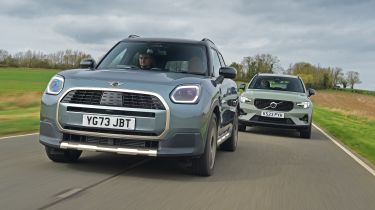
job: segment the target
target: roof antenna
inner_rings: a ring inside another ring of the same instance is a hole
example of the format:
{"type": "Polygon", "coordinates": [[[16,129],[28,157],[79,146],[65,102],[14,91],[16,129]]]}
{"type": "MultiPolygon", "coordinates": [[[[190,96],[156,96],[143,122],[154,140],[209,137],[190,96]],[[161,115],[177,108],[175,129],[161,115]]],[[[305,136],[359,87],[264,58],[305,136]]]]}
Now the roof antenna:
{"type": "Polygon", "coordinates": [[[132,34],[127,37],[129,38],[140,38],[140,36],[138,35],[132,34]]]}

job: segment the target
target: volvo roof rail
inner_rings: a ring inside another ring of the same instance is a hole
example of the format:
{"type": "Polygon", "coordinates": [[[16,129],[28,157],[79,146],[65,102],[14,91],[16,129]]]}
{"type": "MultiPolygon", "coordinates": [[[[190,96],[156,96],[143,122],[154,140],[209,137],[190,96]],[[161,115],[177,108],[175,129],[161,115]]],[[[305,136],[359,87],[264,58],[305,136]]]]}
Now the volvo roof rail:
{"type": "Polygon", "coordinates": [[[127,37],[129,38],[140,38],[140,36],[138,35],[132,34],[127,37]]]}
{"type": "Polygon", "coordinates": [[[214,45],[216,44],[211,40],[207,38],[203,38],[201,41],[208,41],[212,43],[214,45]]]}

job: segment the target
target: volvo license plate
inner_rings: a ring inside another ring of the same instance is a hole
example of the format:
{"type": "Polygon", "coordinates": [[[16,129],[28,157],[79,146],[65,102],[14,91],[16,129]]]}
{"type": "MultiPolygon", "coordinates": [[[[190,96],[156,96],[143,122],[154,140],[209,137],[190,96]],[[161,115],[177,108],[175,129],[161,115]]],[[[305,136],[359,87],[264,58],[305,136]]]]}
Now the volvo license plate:
{"type": "Polygon", "coordinates": [[[263,111],[261,112],[261,116],[265,117],[276,118],[284,118],[284,113],[275,112],[263,111]]]}

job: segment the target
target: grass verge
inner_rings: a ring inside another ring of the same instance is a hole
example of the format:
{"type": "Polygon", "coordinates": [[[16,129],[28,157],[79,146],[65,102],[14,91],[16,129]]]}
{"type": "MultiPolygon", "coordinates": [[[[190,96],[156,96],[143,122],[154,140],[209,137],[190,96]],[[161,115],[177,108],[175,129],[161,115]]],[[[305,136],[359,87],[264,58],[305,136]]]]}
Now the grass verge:
{"type": "Polygon", "coordinates": [[[4,97],[6,98],[0,101],[0,136],[5,136],[13,134],[17,134],[33,132],[38,131],[39,127],[39,118],[40,102],[41,93],[30,93],[28,94],[19,94],[15,96],[11,96],[5,97],[5,96],[0,94],[0,97],[4,97]]]}
{"type": "Polygon", "coordinates": [[[364,117],[355,116],[355,115],[346,114],[323,107],[315,106],[314,109],[314,123],[328,131],[331,135],[335,137],[356,152],[367,159],[375,165],[375,120],[364,117]]]}
{"type": "Polygon", "coordinates": [[[4,136],[34,132],[38,131],[39,127],[39,115],[41,95],[51,77],[56,74],[59,70],[38,69],[18,68],[0,68],[0,136],[4,136]]]}

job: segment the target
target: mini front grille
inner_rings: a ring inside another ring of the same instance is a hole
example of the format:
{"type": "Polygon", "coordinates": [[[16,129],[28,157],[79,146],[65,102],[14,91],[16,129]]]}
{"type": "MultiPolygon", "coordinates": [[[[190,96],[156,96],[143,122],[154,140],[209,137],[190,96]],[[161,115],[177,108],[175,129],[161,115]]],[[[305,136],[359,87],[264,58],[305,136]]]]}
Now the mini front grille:
{"type": "Polygon", "coordinates": [[[289,125],[293,125],[295,124],[291,119],[287,118],[274,118],[264,117],[256,115],[254,116],[249,120],[254,121],[256,121],[270,123],[284,124],[289,125]]]}
{"type": "Polygon", "coordinates": [[[159,99],[157,97],[150,95],[135,93],[131,93],[125,92],[127,93],[123,93],[123,106],[125,107],[136,108],[155,109],[160,109],[164,110],[165,109],[163,105],[159,99]]]}
{"type": "Polygon", "coordinates": [[[99,105],[102,97],[103,91],[91,90],[74,90],[72,91],[71,91],[65,96],[61,102],[64,103],[82,104],[95,105],[99,105]]]}
{"type": "Polygon", "coordinates": [[[116,106],[121,107],[122,105],[122,98],[123,100],[122,93],[120,92],[112,92],[104,91],[101,98],[100,104],[106,106],[116,106]]]}
{"type": "Polygon", "coordinates": [[[82,104],[93,105],[111,106],[132,108],[149,109],[165,110],[163,103],[155,96],[146,94],[125,92],[104,91],[96,90],[72,90],[63,98],[61,102],[64,103],[82,104]]]}
{"type": "Polygon", "coordinates": [[[271,110],[280,111],[289,111],[293,109],[294,105],[294,103],[290,101],[273,100],[267,99],[255,99],[254,102],[254,106],[259,109],[271,110]]]}
{"type": "Polygon", "coordinates": [[[96,145],[110,146],[114,146],[130,148],[158,148],[158,141],[153,141],[135,140],[131,140],[119,139],[111,138],[95,137],[79,135],[71,134],[64,134],[63,137],[63,141],[67,141],[72,142],[87,144],[96,145]]]}

